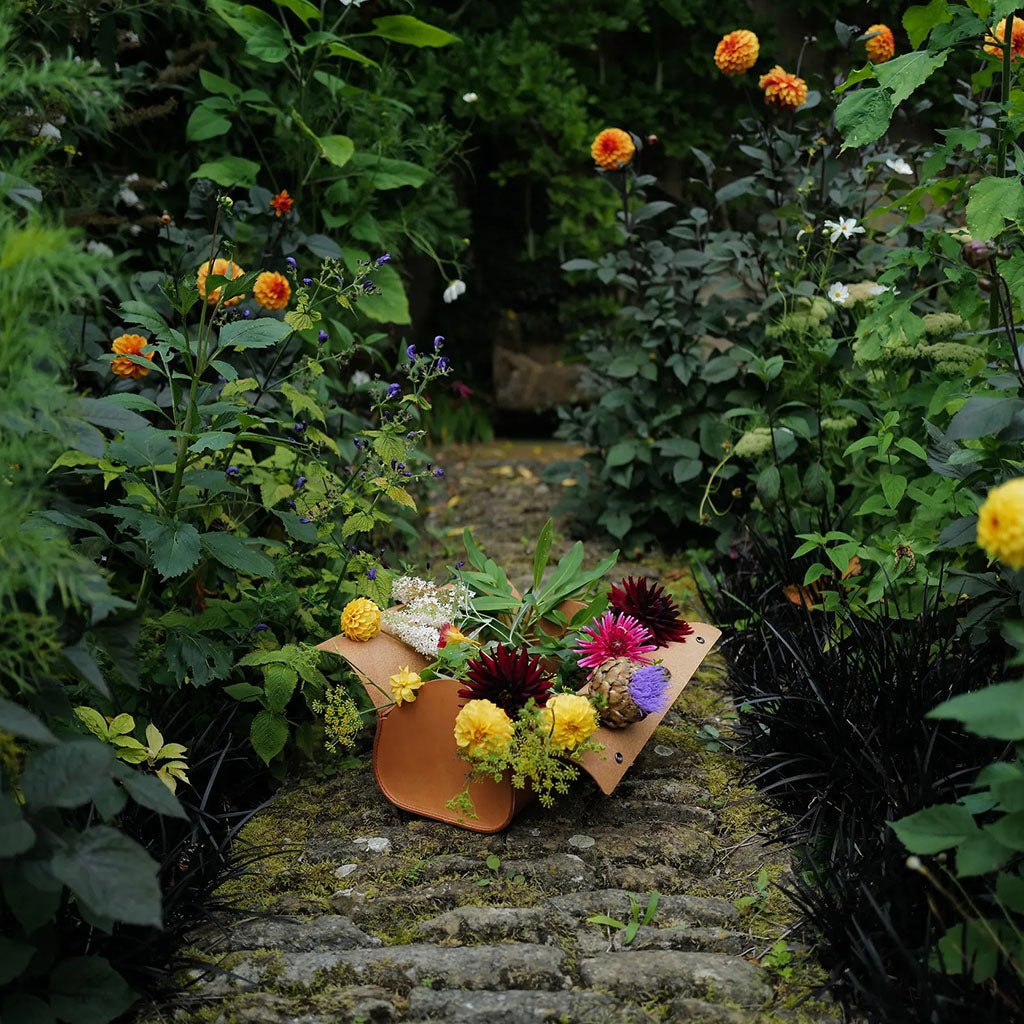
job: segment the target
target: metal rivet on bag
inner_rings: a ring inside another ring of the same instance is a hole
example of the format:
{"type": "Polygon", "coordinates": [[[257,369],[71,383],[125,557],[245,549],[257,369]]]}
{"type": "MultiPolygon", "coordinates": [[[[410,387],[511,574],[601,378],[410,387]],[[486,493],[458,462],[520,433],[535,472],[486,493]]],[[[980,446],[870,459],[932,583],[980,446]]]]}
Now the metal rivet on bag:
{"type": "Polygon", "coordinates": [[[705,642],[705,638],[702,636],[698,636],[695,638],[697,643],[702,644],[706,643],[705,642]]]}
{"type": "Polygon", "coordinates": [[[622,752],[616,752],[614,756],[617,763],[621,764],[624,759],[622,752]]]}

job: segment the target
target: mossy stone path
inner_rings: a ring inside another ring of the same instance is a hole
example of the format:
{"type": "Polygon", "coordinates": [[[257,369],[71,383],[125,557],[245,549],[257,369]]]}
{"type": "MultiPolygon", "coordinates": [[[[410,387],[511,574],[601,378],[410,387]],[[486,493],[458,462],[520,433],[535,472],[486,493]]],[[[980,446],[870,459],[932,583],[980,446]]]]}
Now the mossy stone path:
{"type": "MultiPolygon", "coordinates": [[[[782,879],[789,870],[787,856],[763,845],[768,809],[737,783],[734,761],[725,750],[710,751],[697,734],[706,724],[728,730],[724,658],[711,655],[611,799],[584,777],[552,810],[532,806],[501,835],[480,835],[402,813],[382,797],[367,766],[323,779],[299,779],[245,828],[236,851],[242,867],[219,891],[242,909],[196,935],[189,953],[217,966],[210,974],[194,971],[188,992],[142,1013],[140,1020],[194,1024],[340,1024],[443,1021],[464,1024],[512,1024],[685,1021],[725,1024],[839,1020],[838,1007],[806,998],[819,972],[798,948],[789,966],[755,962],[795,922],[772,885],[751,908],[736,909],[737,898],[758,895],[757,878],[782,879]],[[629,922],[632,896],[643,913],[653,892],[659,893],[655,917],[626,946],[622,932],[586,921],[597,914],[629,922]]],[[[473,526],[477,540],[517,578],[530,576],[531,545],[557,496],[539,477],[544,466],[567,455],[564,445],[498,443],[443,453],[447,485],[428,517],[436,565],[459,558],[461,525],[473,526]]],[[[648,557],[615,570],[661,578],[686,605],[689,616],[701,616],[686,563],[648,557]]],[[[586,544],[588,564],[609,553],[601,544],[586,544]]],[[[561,536],[556,554],[572,542],[561,536]]]]}

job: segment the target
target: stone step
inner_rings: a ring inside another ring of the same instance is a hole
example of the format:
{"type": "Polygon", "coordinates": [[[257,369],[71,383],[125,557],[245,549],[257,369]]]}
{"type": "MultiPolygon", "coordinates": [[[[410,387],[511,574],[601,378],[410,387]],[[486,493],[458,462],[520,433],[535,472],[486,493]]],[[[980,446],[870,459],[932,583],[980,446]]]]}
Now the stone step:
{"type": "Polygon", "coordinates": [[[662,823],[695,825],[713,834],[718,823],[714,813],[706,807],[694,806],[683,803],[654,800],[626,799],[610,801],[597,808],[591,820],[599,824],[624,825],[633,825],[637,822],[653,825],[662,823]]]}
{"type": "Polygon", "coordinates": [[[580,981],[588,988],[609,991],[620,997],[640,1000],[653,998],[661,994],[681,995],[731,1003],[745,1007],[762,1007],[770,1000],[771,990],[758,966],[743,959],[723,954],[666,950],[631,950],[604,954],[581,960],[578,966],[580,981]]]}
{"type": "Polygon", "coordinates": [[[609,936],[607,928],[591,924],[591,930],[577,930],[577,950],[581,955],[590,956],[606,952],[645,950],[643,949],[698,951],[738,955],[750,948],[751,944],[748,934],[714,927],[664,927],[640,926],[630,944],[624,944],[624,930],[616,930],[609,936]]]}
{"type": "Polygon", "coordinates": [[[189,937],[192,943],[209,952],[221,952],[267,948],[291,952],[306,952],[314,950],[343,950],[381,946],[381,940],[358,929],[350,918],[338,915],[324,915],[305,919],[285,917],[260,917],[239,921],[225,920],[189,937]]]}
{"type": "Polygon", "coordinates": [[[395,1005],[395,998],[383,989],[371,986],[355,986],[334,990],[330,993],[297,999],[272,993],[250,993],[237,996],[229,1002],[213,1020],[213,1024],[388,1024],[401,1019],[400,1009],[395,1005]]]}
{"type": "Polygon", "coordinates": [[[574,1024],[649,1024],[654,1018],[638,1008],[625,1004],[606,994],[586,992],[484,991],[435,990],[426,988],[414,988],[409,995],[409,1015],[417,1020],[437,1020],[461,1024],[552,1024],[570,1021],[574,1024]]]}
{"type": "Polygon", "coordinates": [[[423,940],[453,945],[480,942],[491,943],[513,941],[554,945],[568,929],[565,920],[551,909],[542,907],[529,908],[466,906],[454,909],[417,925],[416,932],[423,940]]]}
{"type": "MultiPolygon", "coordinates": [[[[726,927],[737,924],[740,919],[739,911],[728,901],[710,897],[665,894],[659,896],[654,923],[661,927],[696,926],[713,926],[726,927]]],[[[628,920],[630,913],[630,896],[634,894],[622,889],[607,889],[594,891],[567,894],[549,898],[547,904],[573,921],[581,921],[592,915],[605,914],[619,920],[628,920]]],[[[646,899],[642,895],[637,897],[641,905],[641,915],[646,908],[646,899]]]]}

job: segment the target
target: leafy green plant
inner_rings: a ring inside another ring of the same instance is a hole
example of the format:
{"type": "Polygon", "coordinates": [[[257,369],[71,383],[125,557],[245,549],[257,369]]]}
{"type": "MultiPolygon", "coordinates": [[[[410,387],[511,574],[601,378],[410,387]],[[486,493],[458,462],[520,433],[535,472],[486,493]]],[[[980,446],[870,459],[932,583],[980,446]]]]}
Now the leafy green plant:
{"type": "Polygon", "coordinates": [[[659,898],[659,892],[653,892],[649,898],[646,907],[641,917],[640,902],[633,894],[629,894],[630,908],[630,917],[628,922],[623,922],[603,914],[590,916],[586,919],[588,923],[596,924],[609,930],[609,934],[618,933],[622,946],[628,946],[635,938],[640,927],[645,927],[651,924],[656,915],[659,898]]]}

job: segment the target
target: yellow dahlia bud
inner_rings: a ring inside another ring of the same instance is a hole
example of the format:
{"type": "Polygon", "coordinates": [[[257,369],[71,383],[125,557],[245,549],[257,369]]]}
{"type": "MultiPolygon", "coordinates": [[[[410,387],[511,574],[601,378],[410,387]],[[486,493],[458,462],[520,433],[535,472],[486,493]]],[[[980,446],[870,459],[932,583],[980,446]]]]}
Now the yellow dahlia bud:
{"type": "Polygon", "coordinates": [[[506,752],[514,737],[514,726],[508,714],[489,700],[476,699],[468,702],[460,711],[455,721],[454,736],[458,747],[472,758],[481,758],[493,755],[500,755],[506,752]]]}
{"type": "Polygon", "coordinates": [[[598,724],[597,711],[586,696],[566,693],[559,693],[548,699],[546,707],[541,710],[541,721],[543,729],[549,734],[552,747],[566,751],[573,750],[596,730],[598,724]]]}
{"type": "Polygon", "coordinates": [[[716,48],[714,56],[715,63],[724,74],[731,76],[743,73],[753,67],[759,55],[759,40],[753,32],[741,29],[729,33],[722,38],[716,48]]]}
{"type": "Polygon", "coordinates": [[[1018,477],[992,489],[979,510],[977,528],[977,542],[991,557],[1001,560],[1013,569],[1024,569],[1024,477],[1018,477]]]}
{"type": "Polygon", "coordinates": [[[344,608],[340,618],[341,629],[349,639],[359,641],[368,641],[379,633],[381,622],[381,610],[372,600],[360,597],[349,602],[344,608]]]}
{"type": "Polygon", "coordinates": [[[783,110],[795,110],[807,100],[808,89],[804,80],[786,71],[781,66],[777,65],[759,79],[759,88],[764,89],[765,103],[783,110]]]}
{"type": "Polygon", "coordinates": [[[866,41],[865,45],[869,61],[874,64],[884,63],[892,59],[895,53],[895,42],[893,34],[890,28],[883,24],[874,24],[867,29],[867,34],[878,33],[866,41]]]}
{"type": "Polygon", "coordinates": [[[417,696],[417,691],[423,682],[418,674],[410,671],[408,664],[399,670],[399,672],[389,677],[389,683],[396,705],[400,705],[404,702],[413,702],[417,696]]]}
{"type": "MultiPolygon", "coordinates": [[[[138,355],[151,361],[155,358],[153,353],[142,353],[142,348],[148,344],[147,338],[137,334],[123,334],[112,341],[111,350],[120,357],[128,355],[138,355]]],[[[116,358],[111,361],[111,369],[113,373],[120,376],[136,378],[148,375],[149,369],[135,363],[130,359],[126,358],[116,358]]]]}
{"type": "MultiPolygon", "coordinates": [[[[232,279],[238,278],[244,274],[244,270],[234,262],[220,258],[213,260],[212,269],[208,260],[197,269],[197,286],[200,296],[211,305],[216,304],[220,297],[221,289],[216,287],[208,296],[206,289],[207,277],[211,274],[232,279]]],[[[237,305],[244,296],[240,295],[226,300],[223,304],[225,308],[237,305]]]]}
{"type": "Polygon", "coordinates": [[[612,170],[619,169],[629,164],[635,152],[635,146],[629,133],[617,128],[609,128],[600,132],[595,138],[591,147],[591,155],[598,166],[606,170],[612,170]]]}
{"type": "Polygon", "coordinates": [[[285,308],[288,304],[291,293],[291,288],[289,282],[281,273],[265,271],[257,277],[253,290],[253,295],[257,303],[266,309],[277,310],[285,308]]]}

